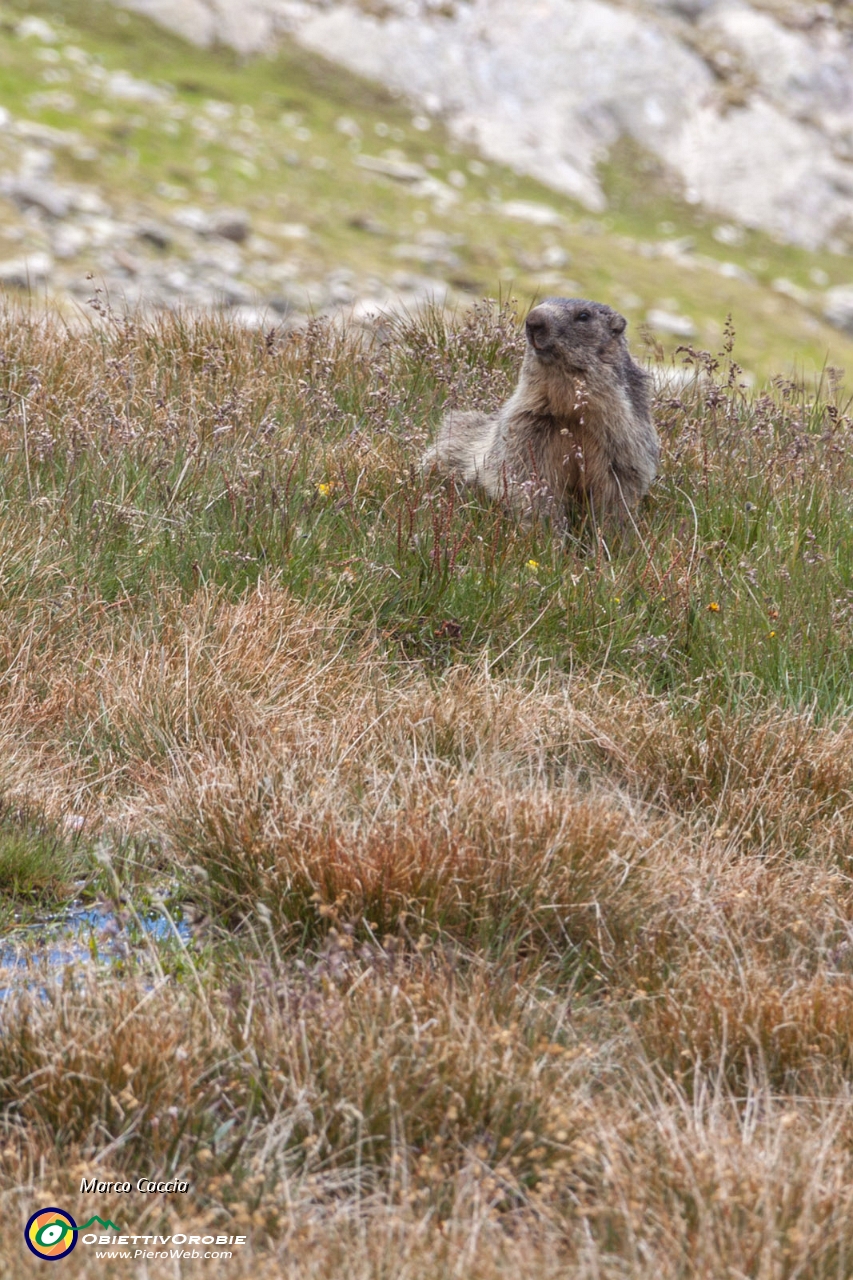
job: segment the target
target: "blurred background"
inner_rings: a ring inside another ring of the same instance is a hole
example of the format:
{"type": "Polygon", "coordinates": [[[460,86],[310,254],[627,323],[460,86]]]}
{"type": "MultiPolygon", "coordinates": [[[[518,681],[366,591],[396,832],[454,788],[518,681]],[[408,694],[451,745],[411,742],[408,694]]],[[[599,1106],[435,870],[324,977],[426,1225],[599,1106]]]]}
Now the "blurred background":
{"type": "Polygon", "coordinates": [[[517,298],[521,309],[548,293],[605,300],[629,316],[633,349],[665,361],[681,343],[717,350],[730,313],[747,382],[853,364],[853,5],[785,0],[435,0],[124,0],[4,0],[0,5],[0,294],[76,317],[135,308],[228,308],[238,322],[253,327],[303,323],[307,316],[342,311],[369,326],[387,310],[413,309],[429,299],[460,308],[484,296],[517,298]]]}

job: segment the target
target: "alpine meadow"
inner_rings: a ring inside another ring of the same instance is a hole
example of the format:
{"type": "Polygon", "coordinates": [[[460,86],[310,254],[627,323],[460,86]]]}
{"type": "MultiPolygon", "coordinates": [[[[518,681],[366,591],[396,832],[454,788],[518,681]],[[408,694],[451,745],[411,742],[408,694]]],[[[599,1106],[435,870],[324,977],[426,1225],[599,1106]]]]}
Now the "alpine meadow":
{"type": "MultiPolygon", "coordinates": [[[[683,350],[681,390],[657,393],[662,472],[628,532],[608,544],[587,527],[563,541],[417,469],[447,407],[495,409],[515,386],[525,339],[514,306],[484,303],[455,316],[424,308],[367,339],[363,328],[316,320],[295,331],[247,331],[223,316],[125,318],[97,297],[93,324],[73,330],[35,310],[6,310],[0,334],[0,589],[2,601],[0,900],[7,948],[17,940],[21,977],[6,980],[0,1042],[0,1164],[5,1230],[0,1275],[32,1274],[18,1224],[36,1203],[65,1205],[80,1223],[94,1211],[132,1234],[193,1230],[247,1235],[227,1274],[262,1277],[842,1277],[853,1267],[853,998],[851,798],[853,794],[853,462],[849,406],[833,369],[813,388],[782,379],[761,393],[743,387],[731,328],[720,354],[683,350]],[[121,945],[58,968],[45,945],[26,947],[27,926],[76,900],[110,914],[121,945]],[[180,1197],[80,1196],[81,1177],[187,1180],[180,1197]]],[[[83,1246],[64,1262],[69,1276],[128,1275],[83,1246]]]]}

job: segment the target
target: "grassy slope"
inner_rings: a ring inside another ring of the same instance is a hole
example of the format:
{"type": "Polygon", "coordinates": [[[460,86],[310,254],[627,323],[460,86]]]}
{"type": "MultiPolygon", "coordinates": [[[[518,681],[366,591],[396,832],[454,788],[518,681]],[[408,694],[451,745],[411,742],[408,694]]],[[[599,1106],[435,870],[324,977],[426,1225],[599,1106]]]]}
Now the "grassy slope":
{"type": "MultiPolygon", "coordinates": [[[[98,145],[102,160],[92,163],[61,152],[58,174],[98,183],[116,210],[170,215],[175,206],[155,193],[160,181],[183,188],[195,204],[240,204],[252,210],[255,228],[272,246],[272,259],[294,258],[307,279],[344,265],[363,280],[372,275],[386,279],[399,268],[441,275],[472,296],[512,291],[524,301],[547,292],[571,292],[607,300],[626,311],[636,328],[650,306],[682,311],[697,321],[699,345],[717,347],[727,312],[733,314],[743,366],[763,376],[797,369],[812,373],[828,363],[850,367],[853,343],[768,287],[779,275],[812,290],[811,270],[823,270],[832,284],[847,280],[849,261],[826,253],[811,255],[750,232],[741,248],[722,248],[711,235],[715,220],[684,204],[651,165],[622,148],[603,177],[613,203],[609,216],[595,220],[537,183],[492,164],[485,173],[470,172],[467,153],[451,146],[439,125],[424,134],[412,127],[411,112],[382,92],[294,47],[244,65],[229,51],[189,51],[182,41],[104,3],[35,0],[25,8],[58,24],[60,51],[69,42],[96,56],[105,68],[172,84],[187,115],[176,121],[168,108],[109,102],[86,88],[86,73],[63,57],[58,65],[39,62],[36,42],[13,37],[15,6],[4,5],[0,44],[5,101],[15,114],[75,130],[98,145]],[[467,180],[459,205],[442,215],[401,185],[356,167],[348,138],[334,127],[343,115],[360,126],[362,152],[375,155],[392,146],[419,163],[435,157],[431,173],[444,181],[455,170],[467,180]],[[698,253],[734,263],[755,275],[755,285],[639,254],[630,241],[647,241],[692,236],[698,253]],[[430,228],[451,236],[459,263],[427,268],[392,257],[395,238],[409,241],[430,228]],[[542,201],[560,209],[567,221],[562,231],[509,221],[492,211],[493,203],[511,199],[542,201]],[[250,121],[235,115],[216,141],[204,142],[191,123],[210,98],[250,110],[250,121]],[[26,105],[33,89],[72,91],[77,103],[71,112],[26,105]],[[530,266],[557,243],[572,256],[567,268],[550,272],[530,266]],[[281,222],[308,225],[312,238],[296,245],[281,234],[281,222]],[[379,237],[354,225],[366,216],[385,225],[391,234],[379,237]],[[68,71],[68,81],[44,86],[42,75],[68,71]],[[91,117],[106,106],[112,119],[107,124],[91,117]]],[[[96,256],[83,265],[98,270],[96,256]]]]}
{"type": "MultiPolygon", "coordinates": [[[[0,1041],[0,1196],[12,1224],[42,1202],[90,1215],[80,1176],[186,1174],[189,1197],[105,1196],[97,1210],[131,1232],[200,1227],[249,1234],[252,1248],[229,1265],[236,1275],[555,1276],[844,1276],[853,1259],[850,805],[853,797],[851,423],[826,389],[819,401],[789,385],[774,399],[745,397],[726,358],[703,395],[658,403],[665,463],[633,542],[597,550],[587,530],[565,548],[419,476],[414,465],[444,403],[496,405],[515,379],[521,343],[512,317],[479,310],[452,332],[428,316],[371,354],[320,324],[279,344],[219,322],[104,328],[78,338],[10,315],[0,336],[0,561],[3,844],[31,849],[29,881],[0,881],[7,912],[77,893],[109,895],[119,911],[143,910],[158,894],[204,914],[191,950],[139,943],[122,967],[8,1001],[0,1041]],[[69,815],[86,822],[76,848],[60,835],[69,815]]],[[[4,1275],[29,1275],[17,1232],[3,1248],[4,1275]]],[[[80,1246],[65,1266],[73,1276],[112,1274],[80,1246]]]]}

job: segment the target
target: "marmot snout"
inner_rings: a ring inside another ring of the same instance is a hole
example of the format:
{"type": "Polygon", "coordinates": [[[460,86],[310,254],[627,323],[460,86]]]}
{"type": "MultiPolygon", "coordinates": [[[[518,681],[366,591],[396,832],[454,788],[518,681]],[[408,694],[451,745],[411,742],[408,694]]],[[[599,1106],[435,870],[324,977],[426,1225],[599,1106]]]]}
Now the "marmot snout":
{"type": "Polygon", "coordinates": [[[548,298],[529,313],[526,322],[527,347],[516,392],[496,414],[451,412],[444,418],[436,441],[423,460],[426,466],[435,465],[527,514],[538,508],[565,518],[587,505],[598,520],[622,519],[647,492],[657,471],[659,446],[650,411],[648,375],[631,359],[624,335],[627,320],[607,305],[580,299],[548,298]]]}

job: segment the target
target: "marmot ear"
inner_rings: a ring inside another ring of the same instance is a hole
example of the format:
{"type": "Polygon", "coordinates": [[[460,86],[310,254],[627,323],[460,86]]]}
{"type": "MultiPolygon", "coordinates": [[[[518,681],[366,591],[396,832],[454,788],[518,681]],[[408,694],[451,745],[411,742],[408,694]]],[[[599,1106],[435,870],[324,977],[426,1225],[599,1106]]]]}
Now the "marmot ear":
{"type": "Polygon", "coordinates": [[[622,334],[625,330],[627,325],[626,319],[622,316],[618,314],[615,314],[611,317],[609,326],[614,335],[622,334]]]}

